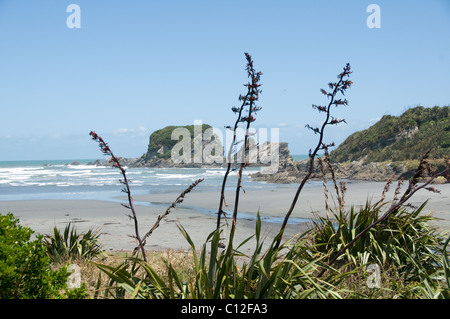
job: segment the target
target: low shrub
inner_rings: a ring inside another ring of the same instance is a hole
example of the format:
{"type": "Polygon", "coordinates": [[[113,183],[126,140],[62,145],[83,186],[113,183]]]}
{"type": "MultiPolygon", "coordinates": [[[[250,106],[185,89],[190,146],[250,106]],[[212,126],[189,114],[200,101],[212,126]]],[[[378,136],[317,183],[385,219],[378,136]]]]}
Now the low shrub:
{"type": "Polygon", "coordinates": [[[40,235],[34,240],[29,240],[33,232],[30,228],[21,226],[18,219],[13,214],[9,213],[6,215],[0,215],[0,299],[35,299],[62,298],[60,290],[65,288],[67,279],[69,275],[64,267],[58,270],[52,270],[50,266],[50,260],[46,253],[46,249],[40,235]]]}

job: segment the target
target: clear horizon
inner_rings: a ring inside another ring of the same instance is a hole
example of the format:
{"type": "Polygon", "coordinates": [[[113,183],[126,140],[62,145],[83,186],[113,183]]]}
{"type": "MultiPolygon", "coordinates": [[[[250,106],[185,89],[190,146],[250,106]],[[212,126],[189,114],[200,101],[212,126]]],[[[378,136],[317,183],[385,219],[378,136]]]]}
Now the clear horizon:
{"type": "Polygon", "coordinates": [[[316,143],[317,135],[305,128],[306,124],[319,125],[323,115],[312,109],[311,105],[328,103],[319,90],[334,80],[348,61],[354,70],[350,78],[355,84],[345,93],[350,105],[333,109],[333,116],[346,119],[347,124],[327,128],[325,142],[340,144],[352,133],[368,128],[385,114],[400,115],[405,109],[420,105],[426,107],[450,105],[448,86],[450,79],[450,2],[446,0],[414,1],[305,1],[166,1],[116,1],[58,0],[26,1],[0,0],[0,105],[2,112],[0,120],[0,161],[62,159],[99,159],[103,156],[88,134],[93,129],[107,141],[117,156],[132,158],[141,156],[147,149],[149,136],[154,131],[169,125],[192,125],[196,119],[220,129],[233,124],[235,117],[230,107],[239,105],[238,95],[245,93],[243,84],[247,82],[244,52],[252,54],[256,70],[262,71],[260,105],[262,109],[256,116],[255,128],[279,128],[281,142],[288,142],[291,154],[306,154],[316,143]],[[366,11],[371,4],[379,5],[379,28],[370,28],[368,21],[373,12],[366,11]],[[71,3],[80,7],[80,28],[70,28],[71,3]]]}

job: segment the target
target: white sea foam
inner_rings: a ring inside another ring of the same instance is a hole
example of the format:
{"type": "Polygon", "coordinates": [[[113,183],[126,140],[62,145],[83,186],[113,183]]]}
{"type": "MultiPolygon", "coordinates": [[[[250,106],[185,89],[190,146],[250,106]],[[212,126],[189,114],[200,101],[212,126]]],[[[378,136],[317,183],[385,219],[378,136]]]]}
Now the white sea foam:
{"type": "MultiPolygon", "coordinates": [[[[0,164],[0,200],[14,200],[35,199],[88,198],[109,200],[118,194],[124,185],[119,181],[123,178],[119,170],[111,167],[98,166],[81,164],[76,165],[57,163],[46,164],[42,162],[38,164],[23,163],[0,164]]],[[[128,168],[127,177],[132,188],[133,193],[166,192],[174,191],[179,192],[182,187],[188,187],[191,183],[200,178],[205,180],[198,186],[199,191],[204,188],[209,190],[220,187],[226,170],[222,168],[128,168]]],[[[251,182],[248,173],[255,172],[255,168],[245,169],[243,176],[245,180],[247,190],[251,182]]],[[[233,170],[230,174],[230,183],[234,182],[237,172],[233,170]]]]}
{"type": "Polygon", "coordinates": [[[157,179],[158,178],[165,179],[191,179],[196,177],[196,175],[190,174],[192,175],[184,174],[156,174],[157,179]]]}

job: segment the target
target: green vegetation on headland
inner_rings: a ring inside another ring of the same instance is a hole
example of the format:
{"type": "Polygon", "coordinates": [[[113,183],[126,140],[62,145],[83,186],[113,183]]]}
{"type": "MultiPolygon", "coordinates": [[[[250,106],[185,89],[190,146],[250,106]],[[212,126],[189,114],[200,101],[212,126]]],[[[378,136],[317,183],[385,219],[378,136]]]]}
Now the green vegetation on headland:
{"type": "MultiPolygon", "coordinates": [[[[149,161],[153,159],[166,159],[170,158],[172,149],[179,141],[178,139],[172,140],[172,134],[175,129],[183,128],[188,130],[190,133],[191,141],[194,141],[195,127],[194,125],[187,125],[185,126],[167,126],[161,129],[154,131],[150,136],[148,148],[147,152],[140,158],[144,161],[149,161]]],[[[213,128],[207,124],[202,124],[201,129],[202,134],[208,129],[213,128]]],[[[199,133],[201,128],[198,128],[199,133]]]]}
{"type": "Polygon", "coordinates": [[[427,108],[420,106],[406,110],[401,116],[384,115],[376,124],[365,130],[357,132],[351,135],[335,150],[331,152],[331,157],[334,162],[339,162],[358,161],[363,160],[364,164],[375,162],[395,162],[413,160],[418,160],[431,148],[430,158],[435,159],[441,159],[450,155],[450,106],[427,108]]]}
{"type": "MultiPolygon", "coordinates": [[[[450,106],[431,108],[417,107],[409,109],[400,116],[385,115],[375,124],[365,130],[356,132],[350,136],[334,150],[330,153],[331,163],[334,167],[336,178],[343,179],[374,181],[386,181],[391,178],[398,179],[403,178],[408,179],[414,175],[421,159],[427,151],[431,150],[427,160],[438,172],[446,168],[446,158],[450,157],[450,106]]],[[[295,161],[290,154],[286,143],[280,153],[279,170],[274,174],[264,174],[256,173],[251,175],[254,179],[274,183],[299,183],[309,168],[309,160],[295,161]]],[[[439,183],[448,182],[448,178],[441,176],[434,181],[439,183]]],[[[316,161],[314,172],[320,176],[320,170],[316,161]]]]}

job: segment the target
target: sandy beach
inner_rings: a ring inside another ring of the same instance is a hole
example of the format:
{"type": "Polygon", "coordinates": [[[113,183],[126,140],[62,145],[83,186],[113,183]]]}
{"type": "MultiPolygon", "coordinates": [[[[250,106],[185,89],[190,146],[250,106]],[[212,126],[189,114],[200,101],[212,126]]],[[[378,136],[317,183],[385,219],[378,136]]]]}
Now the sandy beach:
{"type": "MultiPolygon", "coordinates": [[[[10,212],[20,219],[20,224],[29,227],[37,233],[50,234],[55,226],[62,230],[68,222],[74,223],[79,231],[85,231],[91,228],[97,229],[102,233],[99,239],[105,250],[130,250],[136,246],[136,241],[130,236],[135,234],[133,221],[126,216],[131,212],[117,202],[94,200],[29,200],[25,201],[0,201],[0,214],[10,212]]],[[[172,210],[168,216],[147,240],[146,249],[152,250],[171,249],[188,249],[189,245],[179,231],[177,224],[182,225],[188,232],[199,250],[209,233],[216,227],[216,218],[214,214],[217,210],[219,199],[218,192],[198,191],[194,189],[177,208],[172,210]]],[[[258,209],[263,220],[263,230],[267,233],[269,238],[279,230],[281,221],[289,208],[297,188],[290,185],[250,191],[241,194],[235,245],[241,242],[254,232],[255,219],[258,209]]],[[[286,239],[305,229],[304,222],[313,217],[313,212],[325,217],[323,187],[304,187],[291,218],[293,222],[288,225],[285,237],[286,239]]],[[[177,197],[179,193],[166,193],[134,196],[141,235],[145,234],[154,224],[156,220],[177,197]]],[[[438,218],[437,225],[441,230],[450,230],[450,183],[436,186],[442,193],[437,194],[422,190],[415,194],[409,203],[417,205],[430,200],[423,213],[431,213],[438,218]]],[[[347,182],[346,207],[364,205],[367,199],[374,201],[380,199],[385,183],[371,182],[347,182]]],[[[227,211],[233,211],[234,192],[226,192],[227,211]]],[[[395,184],[387,195],[385,200],[392,200],[395,184]]],[[[251,242],[242,249],[243,251],[251,249],[251,242]]],[[[330,198],[333,193],[330,188],[330,198]]]]}

